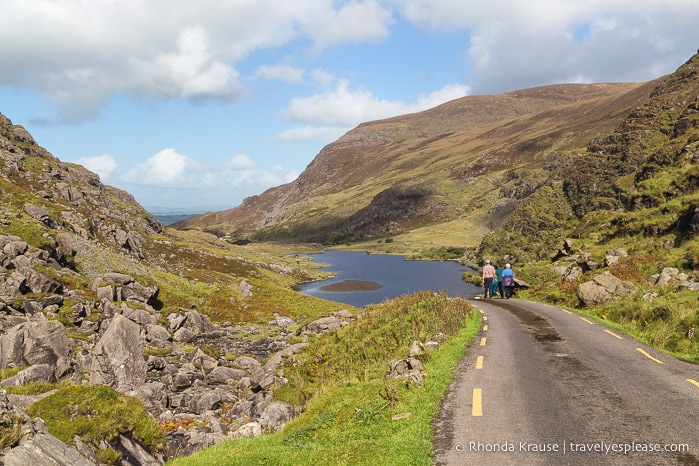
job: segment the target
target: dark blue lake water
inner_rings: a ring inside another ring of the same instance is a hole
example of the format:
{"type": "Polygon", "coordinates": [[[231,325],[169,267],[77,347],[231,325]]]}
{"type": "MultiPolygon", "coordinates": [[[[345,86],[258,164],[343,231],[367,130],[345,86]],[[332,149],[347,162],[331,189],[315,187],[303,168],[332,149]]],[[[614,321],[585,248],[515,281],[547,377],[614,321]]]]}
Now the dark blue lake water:
{"type": "Polygon", "coordinates": [[[425,290],[446,291],[449,296],[473,297],[481,292],[480,288],[462,280],[462,271],[473,271],[455,261],[406,261],[403,256],[372,254],[360,252],[329,251],[322,254],[311,255],[318,263],[329,264],[325,270],[337,273],[332,279],[304,284],[298,287],[299,291],[305,294],[358,307],[379,303],[403,295],[425,290]],[[382,287],[378,290],[370,291],[342,291],[338,292],[324,291],[321,288],[349,280],[374,282],[382,287]]]}

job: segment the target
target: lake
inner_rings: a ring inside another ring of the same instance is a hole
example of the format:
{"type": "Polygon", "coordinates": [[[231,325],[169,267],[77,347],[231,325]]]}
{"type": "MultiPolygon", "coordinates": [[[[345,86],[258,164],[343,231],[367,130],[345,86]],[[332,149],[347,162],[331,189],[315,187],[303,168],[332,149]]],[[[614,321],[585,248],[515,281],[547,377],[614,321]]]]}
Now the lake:
{"type": "Polygon", "coordinates": [[[331,279],[299,285],[297,289],[304,294],[347,304],[361,308],[369,304],[375,304],[403,295],[425,290],[446,291],[449,296],[472,297],[482,293],[482,289],[472,284],[464,282],[461,277],[463,271],[474,271],[454,261],[419,261],[405,260],[403,256],[376,254],[369,254],[362,252],[329,251],[322,254],[308,255],[320,264],[329,264],[325,270],[338,274],[331,279]]]}

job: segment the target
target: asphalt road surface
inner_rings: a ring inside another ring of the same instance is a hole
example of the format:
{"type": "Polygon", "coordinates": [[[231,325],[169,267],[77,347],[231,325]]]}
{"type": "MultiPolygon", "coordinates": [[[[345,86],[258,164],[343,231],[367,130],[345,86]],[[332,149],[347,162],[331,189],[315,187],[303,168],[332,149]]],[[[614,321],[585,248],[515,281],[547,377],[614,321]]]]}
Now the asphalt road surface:
{"type": "Polygon", "coordinates": [[[435,424],[436,464],[441,465],[699,465],[699,366],[681,361],[584,316],[549,305],[513,299],[472,300],[484,319],[482,331],[458,367],[457,375],[443,403],[440,418],[435,424]]]}

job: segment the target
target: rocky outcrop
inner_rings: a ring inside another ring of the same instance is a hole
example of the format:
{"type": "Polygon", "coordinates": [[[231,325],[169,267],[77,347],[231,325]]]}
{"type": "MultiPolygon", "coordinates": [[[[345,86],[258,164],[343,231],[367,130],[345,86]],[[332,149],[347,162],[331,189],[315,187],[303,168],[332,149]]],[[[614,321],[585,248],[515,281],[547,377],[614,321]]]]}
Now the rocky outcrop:
{"type": "MultiPolygon", "coordinates": [[[[260,337],[264,329],[239,325],[217,325],[194,309],[169,310],[163,315],[157,311],[159,287],[142,285],[134,276],[122,273],[102,273],[91,281],[95,299],[84,299],[83,293],[68,289],[60,282],[39,271],[51,268],[60,275],[76,273],[57,264],[58,249],[37,250],[14,236],[0,236],[0,369],[21,368],[18,372],[2,381],[2,387],[12,387],[44,382],[69,381],[74,384],[105,384],[140,400],[157,422],[164,426],[174,425],[163,456],[149,452],[127,435],[109,444],[121,454],[123,464],[162,464],[165,458],[193,452],[216,444],[228,438],[249,436],[278,431],[290,419],[301,412],[301,408],[274,400],[273,390],[285,383],[284,367],[306,343],[288,344],[296,323],[290,318],[278,315],[268,324],[269,338],[260,337]]],[[[83,460],[68,461],[77,450],[67,450],[43,428],[40,435],[17,444],[5,455],[5,463],[22,461],[26,464],[45,464],[45,457],[53,458],[54,464],[90,464],[95,452],[77,437],[83,460]],[[57,448],[70,456],[62,457],[57,448]]],[[[345,323],[352,314],[342,312],[307,328],[306,333],[329,331],[345,323]]],[[[70,242],[65,242],[64,252],[70,254],[70,242]]],[[[32,400],[23,400],[22,405],[27,407],[32,400]]]]}
{"type": "Polygon", "coordinates": [[[13,192],[2,194],[8,203],[22,206],[13,216],[23,215],[43,225],[46,231],[69,232],[85,239],[93,239],[134,257],[143,258],[143,241],[150,234],[162,232],[163,225],[138,204],[131,195],[123,191],[101,183],[98,175],[90,172],[79,165],[63,163],[37,144],[25,129],[15,125],[6,117],[0,114],[0,177],[26,190],[15,198],[13,192]],[[56,205],[62,205],[62,211],[55,210],[56,205]]]}

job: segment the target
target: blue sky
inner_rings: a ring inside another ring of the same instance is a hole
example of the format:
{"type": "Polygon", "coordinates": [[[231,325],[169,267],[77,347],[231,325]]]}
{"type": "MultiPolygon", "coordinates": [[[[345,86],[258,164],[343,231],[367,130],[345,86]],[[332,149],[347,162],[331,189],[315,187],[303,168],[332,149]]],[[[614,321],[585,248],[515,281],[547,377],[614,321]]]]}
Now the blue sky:
{"type": "Polygon", "coordinates": [[[0,112],[32,133],[37,142],[63,161],[80,163],[100,175],[101,181],[128,191],[145,207],[185,208],[206,206],[235,207],[246,197],[293,180],[326,145],[363,122],[424,110],[466,95],[499,93],[553,83],[646,81],[674,71],[699,49],[699,3],[695,0],[525,0],[293,0],[0,0],[0,112]]]}

